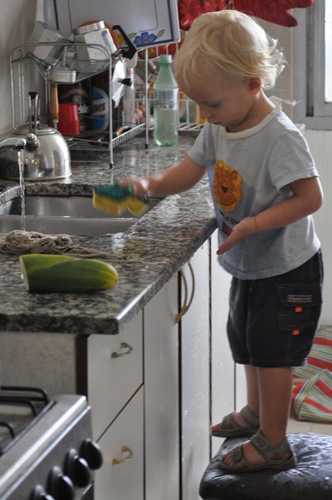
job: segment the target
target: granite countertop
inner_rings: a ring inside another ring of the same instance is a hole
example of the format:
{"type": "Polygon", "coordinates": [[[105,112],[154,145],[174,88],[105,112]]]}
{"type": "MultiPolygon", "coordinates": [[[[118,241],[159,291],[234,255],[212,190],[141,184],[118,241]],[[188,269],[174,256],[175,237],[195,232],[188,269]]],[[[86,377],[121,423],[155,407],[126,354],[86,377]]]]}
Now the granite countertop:
{"type": "MultiPolygon", "coordinates": [[[[90,294],[64,294],[54,293],[42,294],[28,293],[25,289],[17,255],[0,254],[0,332],[17,331],[86,334],[116,334],[162,287],[180,268],[215,230],[216,224],[207,179],[203,179],[197,186],[185,193],[167,197],[140,219],[125,233],[111,234],[89,237],[72,235],[73,244],[109,253],[107,260],[118,270],[119,280],[114,289],[90,294]]],[[[116,182],[127,175],[145,176],[176,163],[183,157],[195,139],[194,134],[181,134],[178,146],[163,148],[156,147],[151,139],[147,150],[144,137],[136,137],[115,148],[113,152],[114,168],[109,168],[109,153],[77,152],[72,157],[72,175],[69,179],[26,183],[26,194],[64,194],[72,196],[82,194],[92,194],[93,186],[116,182]]],[[[0,203],[19,195],[18,182],[0,180],[0,203]]],[[[6,236],[0,233],[0,241],[6,236]]]]}

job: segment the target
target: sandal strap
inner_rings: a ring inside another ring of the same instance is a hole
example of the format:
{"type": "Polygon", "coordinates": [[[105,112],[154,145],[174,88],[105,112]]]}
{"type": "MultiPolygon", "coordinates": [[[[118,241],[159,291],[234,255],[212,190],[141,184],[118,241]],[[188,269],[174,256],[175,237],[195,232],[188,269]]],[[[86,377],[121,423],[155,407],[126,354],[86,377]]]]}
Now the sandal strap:
{"type": "Polygon", "coordinates": [[[241,409],[240,413],[243,419],[245,420],[249,427],[255,427],[259,428],[259,416],[252,410],[247,405],[241,409]]]}
{"type": "Polygon", "coordinates": [[[260,429],[251,439],[250,441],[256,449],[262,456],[266,461],[280,461],[285,460],[285,456],[288,454],[292,455],[292,451],[286,437],[279,443],[275,446],[271,446],[267,439],[260,429]]]}

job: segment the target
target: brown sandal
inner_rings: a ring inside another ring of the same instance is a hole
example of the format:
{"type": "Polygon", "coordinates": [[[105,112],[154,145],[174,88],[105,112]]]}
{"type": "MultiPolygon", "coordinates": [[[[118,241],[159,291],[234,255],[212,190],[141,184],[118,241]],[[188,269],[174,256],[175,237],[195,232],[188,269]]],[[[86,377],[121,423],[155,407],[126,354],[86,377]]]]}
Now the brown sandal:
{"type": "Polygon", "coordinates": [[[242,427],[235,421],[234,416],[235,413],[232,413],[224,417],[220,425],[218,430],[211,431],[211,435],[214,437],[230,438],[241,437],[250,437],[256,433],[259,429],[259,419],[258,415],[254,412],[247,406],[246,406],[239,411],[242,417],[248,425],[248,427],[242,427]]]}
{"type": "Polygon", "coordinates": [[[250,440],[252,444],[265,460],[265,462],[261,464],[256,464],[249,461],[244,454],[242,445],[237,446],[227,453],[232,459],[233,463],[232,466],[228,466],[222,458],[218,465],[222,471],[232,473],[249,472],[267,469],[277,470],[281,471],[290,469],[296,465],[296,458],[290,446],[286,437],[276,446],[271,446],[266,439],[262,431],[258,431],[250,440]]]}

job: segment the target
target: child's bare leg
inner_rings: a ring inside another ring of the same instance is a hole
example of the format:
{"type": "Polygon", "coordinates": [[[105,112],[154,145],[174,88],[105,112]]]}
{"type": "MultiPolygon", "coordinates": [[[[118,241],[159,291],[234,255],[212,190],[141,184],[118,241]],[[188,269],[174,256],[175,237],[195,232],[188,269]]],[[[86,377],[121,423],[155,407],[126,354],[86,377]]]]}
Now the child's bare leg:
{"type": "MultiPolygon", "coordinates": [[[[290,368],[286,367],[280,368],[257,368],[258,384],[260,392],[260,427],[267,440],[272,446],[277,444],[285,437],[290,408],[291,395],[292,391],[292,373],[290,368]]],[[[243,446],[245,456],[250,461],[254,463],[263,463],[264,459],[248,440],[243,446]]],[[[230,455],[224,455],[223,460],[227,465],[231,465],[232,461],[230,455]]]]}
{"type": "MultiPolygon", "coordinates": [[[[256,367],[249,365],[244,365],[246,378],[247,394],[247,403],[250,409],[259,416],[259,398],[258,383],[256,367]]],[[[234,419],[238,425],[244,428],[249,426],[248,424],[243,418],[239,412],[234,413],[234,419]]],[[[219,429],[220,423],[211,426],[211,431],[215,431],[219,429]]]]}
{"type": "Polygon", "coordinates": [[[247,389],[247,403],[250,408],[259,416],[260,410],[260,401],[259,390],[258,377],[257,368],[251,365],[245,365],[245,369],[247,389]]]}
{"type": "Polygon", "coordinates": [[[261,429],[269,442],[274,445],[281,441],[285,437],[290,409],[293,381],[291,368],[287,367],[279,368],[258,368],[259,385],[261,393],[261,410],[260,415],[261,425],[261,429]]]}

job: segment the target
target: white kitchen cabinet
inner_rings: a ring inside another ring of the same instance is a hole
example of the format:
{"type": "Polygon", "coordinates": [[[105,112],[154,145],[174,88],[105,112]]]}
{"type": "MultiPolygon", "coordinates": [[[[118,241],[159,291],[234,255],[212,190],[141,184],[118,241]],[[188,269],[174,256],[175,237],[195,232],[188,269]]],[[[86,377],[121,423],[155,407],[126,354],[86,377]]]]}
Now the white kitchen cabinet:
{"type": "Polygon", "coordinates": [[[89,403],[92,409],[92,424],[93,436],[101,447],[104,458],[104,465],[97,473],[95,479],[95,500],[114,500],[122,498],[129,500],[139,500],[144,498],[144,468],[143,397],[143,313],[139,312],[118,335],[92,335],[88,338],[86,350],[87,360],[87,392],[89,403]],[[113,459],[119,459],[119,463],[113,463],[113,459]]]}
{"type": "MultiPolygon", "coordinates": [[[[213,423],[217,422],[227,413],[234,410],[243,395],[243,377],[239,368],[235,384],[235,370],[226,335],[226,324],[228,313],[228,297],[231,278],[218,264],[216,259],[217,237],[217,232],[194,255],[181,271],[187,282],[187,299],[183,280],[177,272],[136,316],[132,318],[117,335],[100,335],[40,334],[40,341],[36,342],[39,334],[19,333],[2,334],[1,360],[5,367],[16,359],[23,365],[20,370],[5,370],[12,375],[9,383],[16,385],[28,380],[30,385],[43,386],[51,393],[74,392],[87,395],[92,409],[93,436],[101,445],[104,457],[104,465],[96,475],[96,500],[157,500],[198,500],[199,483],[211,456],[210,415],[213,423]],[[177,324],[176,317],[184,302],[189,302],[193,292],[192,302],[177,324]],[[24,357],[28,351],[29,363],[24,362],[24,357]],[[121,463],[113,464],[113,458],[119,458],[121,463]],[[191,272],[191,268],[194,276],[194,290],[191,272]],[[47,378],[43,366],[47,368],[47,378]]],[[[212,454],[216,453],[221,443],[217,438],[212,438],[212,454]]]]}
{"type": "Polygon", "coordinates": [[[143,426],[143,388],[141,388],[116,419],[101,438],[99,442],[103,456],[103,465],[101,469],[96,471],[95,480],[95,500],[144,500],[144,459],[143,426]]]}
{"type": "MultiPolygon", "coordinates": [[[[219,423],[225,415],[235,410],[236,393],[235,392],[235,364],[233,360],[228,341],[226,329],[229,306],[229,292],[231,280],[231,275],[226,272],[218,263],[216,253],[218,246],[218,231],[215,231],[210,239],[211,241],[211,405],[212,423],[219,423]]],[[[212,451],[213,455],[219,450],[221,443],[220,438],[212,438],[212,451]]]]}
{"type": "Polygon", "coordinates": [[[209,381],[210,361],[209,290],[209,262],[210,252],[208,240],[195,254],[189,262],[182,269],[183,276],[181,280],[181,305],[185,302],[186,283],[189,295],[193,297],[190,307],[179,323],[180,344],[181,412],[181,465],[182,469],[181,500],[199,500],[199,484],[210,457],[210,434],[209,430],[210,418],[210,385],[209,381]]]}
{"type": "Polygon", "coordinates": [[[141,311],[132,319],[118,335],[93,335],[88,338],[87,356],[88,360],[88,399],[92,409],[93,438],[98,439],[132,396],[143,383],[143,315],[141,311]]]}
{"type": "Polygon", "coordinates": [[[173,277],[149,303],[144,310],[144,367],[145,413],[146,500],[177,500],[199,500],[199,482],[210,458],[210,435],[209,431],[210,415],[210,344],[209,311],[210,292],[209,267],[210,258],[209,241],[207,241],[181,270],[181,278],[173,277]],[[175,321],[178,308],[178,298],[180,298],[180,312],[185,306],[185,314],[175,321]]]}
{"type": "Polygon", "coordinates": [[[179,500],[179,469],[180,465],[179,444],[179,375],[178,352],[178,328],[175,322],[175,315],[178,309],[178,282],[176,274],[152,299],[145,308],[144,313],[144,372],[145,412],[145,458],[146,462],[145,481],[146,485],[145,500],[179,500]]]}

